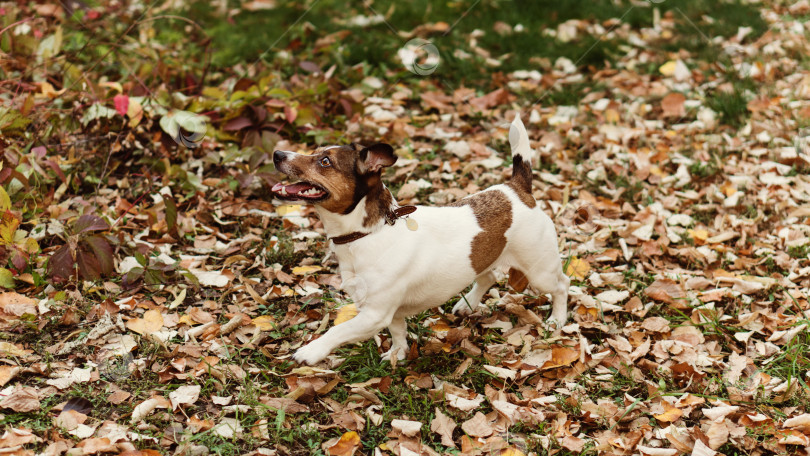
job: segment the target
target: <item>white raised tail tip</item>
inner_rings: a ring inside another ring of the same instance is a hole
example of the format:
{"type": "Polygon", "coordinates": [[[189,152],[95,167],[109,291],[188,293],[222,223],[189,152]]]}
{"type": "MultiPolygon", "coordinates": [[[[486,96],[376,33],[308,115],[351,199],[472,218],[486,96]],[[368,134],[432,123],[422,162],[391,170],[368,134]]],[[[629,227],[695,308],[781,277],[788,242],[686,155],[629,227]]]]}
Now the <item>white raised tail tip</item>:
{"type": "Polygon", "coordinates": [[[509,140],[513,157],[518,155],[522,156],[524,161],[531,163],[533,156],[533,152],[531,148],[527,130],[522,122],[519,110],[515,115],[514,119],[510,126],[509,133],[509,140]]]}

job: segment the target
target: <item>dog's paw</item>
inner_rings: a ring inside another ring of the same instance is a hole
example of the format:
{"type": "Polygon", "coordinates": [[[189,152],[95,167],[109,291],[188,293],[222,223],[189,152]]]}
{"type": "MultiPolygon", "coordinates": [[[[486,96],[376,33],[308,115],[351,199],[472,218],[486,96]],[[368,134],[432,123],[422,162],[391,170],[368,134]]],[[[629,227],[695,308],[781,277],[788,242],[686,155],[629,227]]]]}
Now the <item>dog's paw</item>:
{"type": "Polygon", "coordinates": [[[547,331],[551,332],[555,335],[561,334],[562,327],[564,326],[566,320],[566,316],[561,317],[559,316],[550,316],[546,321],[544,326],[547,331]]]}
{"type": "Polygon", "coordinates": [[[390,350],[382,354],[381,355],[381,361],[388,361],[392,364],[399,361],[406,359],[406,349],[401,347],[392,347],[390,350]],[[394,353],[396,361],[392,359],[394,353]]]}
{"type": "Polygon", "coordinates": [[[315,343],[311,343],[296,351],[292,358],[298,363],[300,364],[315,365],[327,357],[330,354],[322,349],[315,343]]]}
{"type": "Polygon", "coordinates": [[[472,314],[479,306],[481,305],[477,303],[473,305],[469,303],[464,299],[460,299],[454,306],[452,310],[453,314],[466,317],[472,314]]]}

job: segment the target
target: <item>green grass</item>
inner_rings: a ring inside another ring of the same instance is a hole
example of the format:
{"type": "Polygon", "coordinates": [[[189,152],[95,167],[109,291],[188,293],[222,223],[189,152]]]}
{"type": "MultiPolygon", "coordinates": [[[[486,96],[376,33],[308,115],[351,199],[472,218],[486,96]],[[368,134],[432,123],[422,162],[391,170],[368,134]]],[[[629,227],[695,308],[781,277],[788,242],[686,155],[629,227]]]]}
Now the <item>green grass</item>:
{"type": "MultiPolygon", "coordinates": [[[[335,0],[309,1],[300,3],[282,2],[272,10],[239,12],[228,21],[222,21],[213,7],[203,2],[192,3],[188,11],[180,11],[202,27],[196,28],[177,20],[165,20],[159,29],[161,40],[172,42],[185,41],[198,57],[183,65],[197,65],[205,54],[199,40],[189,40],[189,32],[202,38],[210,37],[213,66],[249,65],[259,60],[272,60],[280,50],[287,50],[292,57],[288,72],[299,72],[298,62],[313,61],[323,69],[334,64],[346,68],[363,63],[361,72],[380,75],[392,72],[399,78],[420,78],[403,69],[396,57],[397,50],[410,38],[398,35],[426,24],[444,22],[451,28],[445,33],[436,32],[423,35],[437,47],[442,61],[432,77],[450,82],[455,86],[460,82],[486,85],[491,80],[490,71],[480,57],[459,58],[457,50],[476,55],[469,43],[469,34],[477,28],[485,33],[477,39],[478,45],[495,57],[508,56],[495,71],[512,71],[520,69],[536,69],[543,58],[552,63],[559,57],[566,57],[580,66],[598,68],[615,62],[624,55],[623,41],[579,32],[575,39],[565,42],[542,34],[543,30],[556,29],[557,25],[570,19],[594,20],[600,23],[612,19],[619,19],[635,28],[652,26],[653,15],[651,4],[637,2],[573,0],[562,2],[547,0],[530,1],[520,0],[506,1],[484,0],[476,2],[432,2],[428,0],[401,2],[387,0],[349,4],[335,0]],[[347,20],[357,16],[373,16],[377,13],[383,15],[386,21],[364,27],[345,25],[347,20]],[[496,20],[511,26],[523,25],[525,32],[500,34],[492,28],[496,20]],[[315,46],[316,40],[326,34],[347,31],[349,35],[315,46]]],[[[767,29],[754,5],[735,1],[715,2],[704,0],[669,0],[655,5],[663,15],[671,14],[676,23],[675,36],[654,44],[672,52],[682,49],[697,53],[719,54],[715,46],[706,44],[706,37],[733,36],[741,25],[753,27],[755,31],[746,39],[753,40],[767,29]],[[712,22],[703,20],[704,15],[723,19],[712,22]]]]}

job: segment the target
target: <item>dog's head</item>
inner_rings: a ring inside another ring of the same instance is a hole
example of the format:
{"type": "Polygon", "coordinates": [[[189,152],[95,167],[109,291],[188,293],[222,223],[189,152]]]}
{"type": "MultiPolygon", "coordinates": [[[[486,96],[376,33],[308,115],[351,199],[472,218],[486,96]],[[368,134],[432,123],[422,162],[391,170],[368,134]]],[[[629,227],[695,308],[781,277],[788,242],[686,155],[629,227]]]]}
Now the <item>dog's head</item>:
{"type": "Polygon", "coordinates": [[[273,157],[276,170],[301,181],[293,184],[275,184],[271,190],[281,199],[309,201],[332,212],[343,214],[351,212],[361,199],[374,190],[381,187],[381,169],[393,165],[397,159],[392,147],[387,144],[380,143],[365,147],[353,143],[349,145],[325,147],[310,155],[305,155],[287,151],[275,151],[273,157]]]}

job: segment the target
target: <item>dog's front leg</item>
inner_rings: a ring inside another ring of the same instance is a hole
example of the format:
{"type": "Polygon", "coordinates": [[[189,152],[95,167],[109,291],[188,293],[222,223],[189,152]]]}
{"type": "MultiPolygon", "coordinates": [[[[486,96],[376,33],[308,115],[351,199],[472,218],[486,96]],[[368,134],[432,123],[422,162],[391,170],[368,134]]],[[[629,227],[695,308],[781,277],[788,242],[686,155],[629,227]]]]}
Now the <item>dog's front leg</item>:
{"type": "Polygon", "coordinates": [[[344,344],[366,340],[372,337],[391,323],[393,317],[392,313],[384,313],[372,310],[367,307],[359,312],[354,318],[331,328],[324,335],[300,349],[292,356],[296,362],[312,365],[324,360],[333,350],[344,344]]]}

